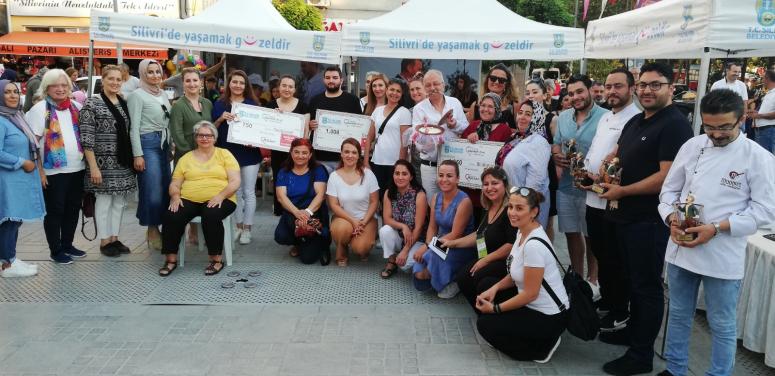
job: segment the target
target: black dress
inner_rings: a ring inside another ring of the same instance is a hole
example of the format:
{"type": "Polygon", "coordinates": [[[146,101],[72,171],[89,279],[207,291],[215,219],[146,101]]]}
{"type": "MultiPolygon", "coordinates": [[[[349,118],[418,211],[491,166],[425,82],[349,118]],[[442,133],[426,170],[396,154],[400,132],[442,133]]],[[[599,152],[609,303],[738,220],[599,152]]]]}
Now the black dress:
{"type": "MultiPolygon", "coordinates": [[[[273,181],[274,183],[277,179],[277,174],[280,169],[283,162],[289,157],[289,153],[275,150],[271,150],[271,165],[273,181]]],[[[298,114],[305,114],[309,113],[307,106],[300,98],[292,112],[298,114]]],[[[274,196],[274,215],[278,216],[282,214],[282,208],[275,194],[274,196]]],[[[266,106],[267,108],[278,109],[279,107],[276,100],[271,100],[266,106]]]]}

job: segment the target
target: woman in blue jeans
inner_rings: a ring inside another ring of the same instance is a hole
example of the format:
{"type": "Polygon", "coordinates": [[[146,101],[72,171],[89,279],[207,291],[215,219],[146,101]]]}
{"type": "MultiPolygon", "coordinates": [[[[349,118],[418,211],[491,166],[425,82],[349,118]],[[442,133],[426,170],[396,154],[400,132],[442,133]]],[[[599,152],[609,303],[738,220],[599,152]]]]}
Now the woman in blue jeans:
{"type": "Polygon", "coordinates": [[[134,159],[134,168],[138,173],[139,201],[136,215],[141,226],[147,226],[147,244],[150,249],[161,250],[161,234],[158,227],[162,224],[162,217],[169,203],[167,191],[171,181],[171,174],[169,162],[168,129],[170,104],[165,92],[160,87],[162,79],[162,66],[154,60],[146,59],[139,64],[140,88],[130,94],[127,101],[131,121],[130,137],[134,159]]]}
{"type": "Polygon", "coordinates": [[[327,170],[321,165],[316,162],[310,141],[302,138],[297,138],[292,142],[289,152],[289,157],[278,172],[276,184],[276,196],[283,209],[280,219],[275,231],[275,241],[279,244],[292,246],[289,254],[293,257],[298,257],[304,264],[310,264],[319,259],[322,264],[327,264],[330,260],[330,237],[328,212],[325,200],[326,188],[328,177],[327,170]],[[300,238],[295,236],[295,226],[297,222],[307,222],[311,217],[319,220],[322,226],[320,234],[308,237],[300,238]]]}

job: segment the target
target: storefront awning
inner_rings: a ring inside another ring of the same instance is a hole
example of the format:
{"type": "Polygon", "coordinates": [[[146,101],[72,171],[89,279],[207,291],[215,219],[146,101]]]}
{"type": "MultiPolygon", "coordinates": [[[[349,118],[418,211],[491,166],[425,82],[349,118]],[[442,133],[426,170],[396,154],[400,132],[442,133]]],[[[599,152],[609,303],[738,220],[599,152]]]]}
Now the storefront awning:
{"type": "MultiPolygon", "coordinates": [[[[0,54],[71,57],[89,57],[89,33],[27,32],[13,32],[0,37],[0,54]]],[[[129,44],[123,44],[122,49],[122,55],[124,59],[167,59],[167,50],[156,47],[152,47],[129,44]]],[[[117,58],[115,43],[95,41],[94,52],[94,58],[117,58]]]]}

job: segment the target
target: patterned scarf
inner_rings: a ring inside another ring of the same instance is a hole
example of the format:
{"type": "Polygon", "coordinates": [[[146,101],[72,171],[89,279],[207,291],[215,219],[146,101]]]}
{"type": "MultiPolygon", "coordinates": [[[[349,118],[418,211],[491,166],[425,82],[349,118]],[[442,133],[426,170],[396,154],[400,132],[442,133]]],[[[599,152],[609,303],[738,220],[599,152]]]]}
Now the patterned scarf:
{"type": "Polygon", "coordinates": [[[44,135],[44,151],[43,164],[44,168],[49,169],[61,168],[67,166],[67,159],[64,140],[57,111],[62,111],[69,110],[78,150],[80,158],[83,154],[82,147],[80,141],[80,130],[78,125],[79,113],[77,107],[73,104],[69,98],[64,100],[58,106],[48,95],[45,100],[46,102],[46,131],[44,135]]]}
{"type": "Polygon", "coordinates": [[[533,111],[533,115],[531,121],[530,127],[528,133],[536,133],[546,137],[547,133],[545,126],[546,121],[546,117],[548,113],[543,103],[536,101],[532,101],[533,111]]]}
{"type": "Polygon", "coordinates": [[[488,98],[493,101],[494,107],[494,115],[492,120],[488,121],[481,120],[481,122],[477,128],[476,127],[476,132],[480,140],[484,141],[489,140],[489,136],[492,131],[493,125],[501,123],[501,98],[496,94],[491,92],[484,95],[482,99],[488,98]]]}

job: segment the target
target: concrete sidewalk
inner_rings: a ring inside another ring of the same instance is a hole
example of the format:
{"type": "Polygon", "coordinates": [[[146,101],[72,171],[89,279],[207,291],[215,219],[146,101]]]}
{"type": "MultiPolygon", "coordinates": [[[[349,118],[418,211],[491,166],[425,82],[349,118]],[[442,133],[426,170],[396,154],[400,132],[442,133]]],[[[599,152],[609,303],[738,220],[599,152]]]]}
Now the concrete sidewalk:
{"type": "MultiPolygon", "coordinates": [[[[448,301],[414,291],[406,274],[383,280],[378,275],[383,265],[381,250],[375,250],[366,264],[352,259],[349,267],[302,265],[272,241],[276,218],[270,215],[271,201],[259,201],[251,245],[235,247],[234,265],[214,277],[203,277],[206,255],[188,248],[185,266],[166,279],[155,274],[163,262],[160,254],[148,251],[144,243],[145,233],[134,218],[134,206],[127,211],[121,239],[133,252],[114,260],[100,255],[97,242],[86,242],[78,231],[76,246],[89,254],[71,265],[55,265],[48,261],[48,252],[40,223],[23,225],[18,256],[27,261],[41,260],[39,277],[1,281],[0,288],[0,375],[543,375],[600,375],[602,364],[621,355],[625,349],[595,341],[583,342],[566,333],[559,349],[549,364],[513,361],[486,344],[475,332],[476,317],[461,297],[448,301]],[[257,283],[255,288],[245,288],[241,282],[232,289],[221,289],[221,283],[241,278],[257,283]],[[240,271],[240,277],[227,277],[228,271],[240,271]],[[250,271],[261,272],[257,277],[247,276],[250,271]]],[[[703,374],[709,360],[710,338],[704,319],[698,315],[692,339],[691,374],[703,374]]],[[[736,375],[773,374],[763,365],[762,356],[739,349],[736,375]]],[[[566,263],[568,254],[562,238],[555,245],[566,263]]],[[[662,371],[664,363],[656,358],[654,373],[662,371]]],[[[89,236],[94,228],[86,225],[89,236]]]]}

